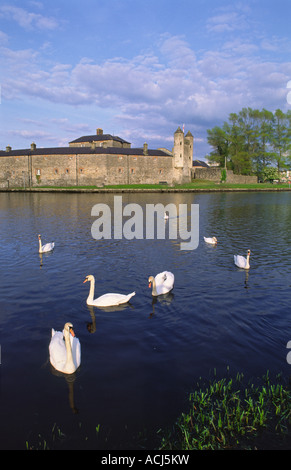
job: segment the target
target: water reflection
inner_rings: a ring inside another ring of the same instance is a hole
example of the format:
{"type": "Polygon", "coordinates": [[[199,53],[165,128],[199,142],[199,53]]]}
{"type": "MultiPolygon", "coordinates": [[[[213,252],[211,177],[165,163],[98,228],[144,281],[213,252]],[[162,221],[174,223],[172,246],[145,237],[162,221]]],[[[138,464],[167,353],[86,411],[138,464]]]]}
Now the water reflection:
{"type": "MultiPolygon", "coordinates": [[[[1,367],[1,446],[22,448],[31,426],[44,427],[56,421],[61,428],[70,428],[72,416],[80,408],[83,423],[95,427],[99,422],[112,429],[137,428],[155,429],[155,425],[170,427],[185,405],[185,398],[195,385],[197,376],[205,376],[215,368],[222,373],[228,365],[232,373],[241,372],[249,377],[258,376],[266,372],[290,375],[290,365],[286,360],[286,346],[290,324],[291,194],[222,193],[218,194],[127,194],[122,198],[125,203],[138,203],[144,208],[147,203],[199,204],[200,243],[197,249],[186,251],[180,250],[180,240],[162,239],[127,240],[123,239],[96,240],[91,237],[92,206],[99,202],[113,204],[113,195],[71,194],[0,194],[1,225],[0,314],[2,362],[1,367]],[[64,384],[42,370],[40,366],[47,356],[48,328],[53,324],[65,323],[68,314],[80,332],[84,351],[81,377],[75,374],[69,378],[54,370],[52,374],[66,379],[65,394],[71,409],[63,409],[56,388],[64,389],[64,384]],[[100,292],[108,292],[137,290],[133,303],[109,312],[86,305],[86,294],[82,282],[88,272],[100,273],[98,279],[100,292]],[[149,273],[161,272],[166,269],[175,273],[175,292],[153,299],[146,282],[149,273]],[[35,233],[57,234],[57,251],[36,257],[35,233]],[[244,253],[249,246],[254,254],[249,272],[235,268],[233,253],[244,253]],[[219,242],[216,247],[203,243],[203,234],[216,236],[219,242]],[[16,379],[26,372],[20,396],[16,379]],[[82,387],[76,403],[74,394],[81,378],[82,387]]],[[[121,448],[126,449],[126,443],[117,441],[121,448]]],[[[117,439],[125,440],[120,432],[117,439]]]]}
{"type": "Polygon", "coordinates": [[[73,373],[68,375],[58,371],[50,364],[50,370],[52,374],[53,375],[59,377],[63,377],[65,380],[68,386],[68,397],[69,405],[74,415],[79,413],[79,411],[75,404],[74,391],[74,386],[77,376],[76,377],[76,372],[73,373]]]}
{"type": "Polygon", "coordinates": [[[155,305],[158,303],[162,305],[169,306],[172,302],[174,299],[174,294],[173,292],[169,292],[165,294],[161,294],[158,296],[152,296],[152,312],[150,313],[150,317],[152,317],[155,313],[155,305]]]}

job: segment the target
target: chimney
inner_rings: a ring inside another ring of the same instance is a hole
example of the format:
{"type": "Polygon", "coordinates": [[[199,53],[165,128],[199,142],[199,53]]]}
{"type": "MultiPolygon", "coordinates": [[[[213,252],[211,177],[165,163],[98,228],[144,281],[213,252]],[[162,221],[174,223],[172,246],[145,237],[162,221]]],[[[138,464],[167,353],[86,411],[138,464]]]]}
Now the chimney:
{"type": "Polygon", "coordinates": [[[144,143],[143,149],[143,153],[144,155],[148,155],[148,144],[146,143],[144,143]]]}
{"type": "Polygon", "coordinates": [[[10,152],[12,150],[11,146],[6,146],[6,152],[10,152]]]}
{"type": "Polygon", "coordinates": [[[36,149],[36,145],[33,141],[31,144],[31,151],[37,150],[36,149]]]}
{"type": "Polygon", "coordinates": [[[103,135],[103,129],[99,128],[98,127],[96,131],[97,135],[103,135]]]}

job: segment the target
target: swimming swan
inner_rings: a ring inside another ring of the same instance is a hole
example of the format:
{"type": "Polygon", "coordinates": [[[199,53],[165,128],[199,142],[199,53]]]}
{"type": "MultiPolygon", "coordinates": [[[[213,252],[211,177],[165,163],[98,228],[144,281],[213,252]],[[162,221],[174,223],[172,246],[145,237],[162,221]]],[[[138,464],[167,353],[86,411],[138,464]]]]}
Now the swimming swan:
{"type": "Polygon", "coordinates": [[[204,241],[209,244],[217,244],[217,240],[216,237],[212,237],[210,238],[204,237],[204,241]]]}
{"type": "Polygon", "coordinates": [[[49,346],[49,350],[50,362],[55,369],[66,374],[71,374],[75,372],[80,365],[81,361],[81,346],[79,340],[75,335],[72,323],[67,322],[64,326],[63,332],[52,330],[52,334],[51,339],[49,346]]]}
{"type": "Polygon", "coordinates": [[[41,235],[38,235],[39,243],[39,253],[42,253],[52,251],[54,248],[55,243],[54,242],[45,244],[46,245],[42,245],[41,240],[41,235]]]}
{"type": "Polygon", "coordinates": [[[170,292],[173,288],[174,284],[174,274],[170,272],[166,271],[163,272],[158,274],[155,277],[151,276],[148,279],[149,284],[149,288],[152,287],[152,296],[156,296],[170,292]]]}
{"type": "Polygon", "coordinates": [[[240,255],[234,255],[234,262],[239,268],[248,269],[250,268],[249,260],[251,251],[249,249],[247,252],[247,256],[246,258],[240,255]]]}
{"type": "Polygon", "coordinates": [[[135,291],[127,295],[115,293],[108,293],[101,296],[94,300],[95,283],[95,279],[93,275],[87,275],[83,283],[90,281],[90,289],[88,297],[86,301],[87,305],[91,305],[101,307],[117,306],[128,302],[135,294],[135,291]]]}

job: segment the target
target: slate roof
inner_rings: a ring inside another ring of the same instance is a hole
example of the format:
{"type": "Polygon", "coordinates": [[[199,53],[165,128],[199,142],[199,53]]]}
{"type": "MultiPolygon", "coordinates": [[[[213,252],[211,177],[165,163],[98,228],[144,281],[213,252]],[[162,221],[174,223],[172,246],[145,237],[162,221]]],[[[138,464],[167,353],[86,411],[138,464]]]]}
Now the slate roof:
{"type": "MultiPolygon", "coordinates": [[[[4,150],[0,151],[0,157],[15,156],[42,155],[87,155],[104,155],[108,154],[115,155],[143,155],[143,148],[130,148],[108,147],[109,148],[99,147],[94,148],[88,147],[76,147],[64,147],[42,148],[36,148],[35,150],[27,149],[19,149],[8,151],[4,150]]],[[[160,150],[154,150],[148,149],[148,156],[171,156],[167,152],[160,150]]]]}
{"type": "Polygon", "coordinates": [[[116,141],[121,143],[130,144],[130,143],[121,138],[117,136],[113,136],[109,134],[99,134],[101,135],[95,134],[96,135],[83,136],[76,139],[68,143],[75,143],[90,142],[94,142],[110,140],[116,141]]]}
{"type": "Polygon", "coordinates": [[[209,168],[209,166],[206,162],[198,160],[194,160],[193,163],[193,167],[200,167],[209,168]]]}

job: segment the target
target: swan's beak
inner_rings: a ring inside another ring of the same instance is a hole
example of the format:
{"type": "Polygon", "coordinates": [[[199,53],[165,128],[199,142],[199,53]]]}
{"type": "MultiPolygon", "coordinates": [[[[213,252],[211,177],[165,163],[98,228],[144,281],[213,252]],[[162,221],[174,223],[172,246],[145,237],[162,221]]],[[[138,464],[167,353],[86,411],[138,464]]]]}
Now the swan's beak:
{"type": "Polygon", "coordinates": [[[151,282],[149,282],[149,286],[147,287],[151,288],[151,282]]]}
{"type": "Polygon", "coordinates": [[[86,283],[88,281],[87,277],[83,282],[84,283],[86,283]]]}
{"type": "Polygon", "coordinates": [[[75,337],[75,335],[74,331],[72,327],[70,327],[70,332],[73,337],[75,337]]]}

